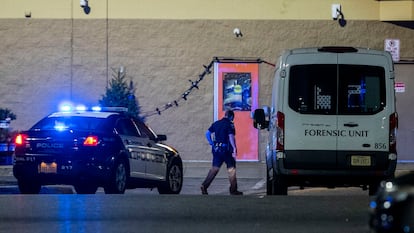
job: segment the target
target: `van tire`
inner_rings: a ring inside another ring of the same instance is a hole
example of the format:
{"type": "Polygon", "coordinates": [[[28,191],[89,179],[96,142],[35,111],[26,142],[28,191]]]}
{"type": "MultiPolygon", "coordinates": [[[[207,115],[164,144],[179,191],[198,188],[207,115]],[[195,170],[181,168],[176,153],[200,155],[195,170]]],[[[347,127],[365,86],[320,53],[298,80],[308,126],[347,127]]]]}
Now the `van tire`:
{"type": "Polygon", "coordinates": [[[368,191],[369,196],[371,196],[376,195],[378,191],[379,185],[380,182],[373,182],[369,184],[368,191]]]}
{"type": "Polygon", "coordinates": [[[288,188],[286,182],[286,178],[280,175],[275,175],[274,182],[274,189],[275,195],[287,195],[287,192],[288,188]]]}
{"type": "Polygon", "coordinates": [[[288,187],[287,188],[286,178],[283,177],[283,176],[275,174],[273,174],[273,178],[271,181],[268,175],[267,180],[267,195],[287,195],[288,187]]]}
{"type": "Polygon", "coordinates": [[[274,184],[273,184],[274,182],[270,180],[269,176],[267,173],[266,186],[266,194],[269,195],[274,195],[274,188],[273,190],[274,184]]]}

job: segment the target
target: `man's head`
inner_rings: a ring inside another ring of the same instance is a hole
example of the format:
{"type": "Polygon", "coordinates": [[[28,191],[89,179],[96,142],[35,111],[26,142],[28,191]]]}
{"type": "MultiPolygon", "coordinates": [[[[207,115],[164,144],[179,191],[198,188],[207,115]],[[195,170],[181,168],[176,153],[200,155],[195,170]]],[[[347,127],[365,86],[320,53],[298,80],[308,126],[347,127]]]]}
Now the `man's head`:
{"type": "Polygon", "coordinates": [[[230,110],[226,110],[225,115],[225,117],[232,121],[233,121],[234,117],[234,111],[230,110]]]}

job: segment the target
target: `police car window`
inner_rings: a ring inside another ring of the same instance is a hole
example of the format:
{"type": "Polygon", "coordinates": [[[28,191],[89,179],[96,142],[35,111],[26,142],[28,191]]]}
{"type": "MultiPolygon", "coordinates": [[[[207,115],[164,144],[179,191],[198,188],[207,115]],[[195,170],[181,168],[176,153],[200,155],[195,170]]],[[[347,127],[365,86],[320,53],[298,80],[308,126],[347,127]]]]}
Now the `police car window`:
{"type": "Polygon", "coordinates": [[[59,130],[73,129],[82,130],[95,130],[99,129],[102,124],[104,123],[104,119],[97,118],[91,117],[80,117],[73,116],[69,117],[48,117],[43,119],[33,126],[32,129],[48,130],[52,129],[59,130]]]}
{"type": "Polygon", "coordinates": [[[134,123],[129,119],[125,118],[123,118],[118,120],[115,127],[118,133],[122,135],[130,136],[134,136],[138,137],[139,135],[134,123]]]}
{"type": "Polygon", "coordinates": [[[151,130],[147,128],[148,127],[143,124],[145,123],[142,123],[138,122],[137,125],[141,134],[141,137],[145,137],[147,138],[154,139],[155,137],[155,136],[151,130]]]}
{"type": "Polygon", "coordinates": [[[383,110],[386,103],[385,86],[385,72],[382,67],[355,65],[339,65],[339,104],[338,113],[343,115],[350,114],[373,114],[383,110]]]}
{"type": "Polygon", "coordinates": [[[289,77],[289,95],[288,99],[290,108],[303,114],[324,114],[331,115],[336,113],[337,93],[337,64],[312,64],[310,65],[297,65],[291,67],[289,77]]]}

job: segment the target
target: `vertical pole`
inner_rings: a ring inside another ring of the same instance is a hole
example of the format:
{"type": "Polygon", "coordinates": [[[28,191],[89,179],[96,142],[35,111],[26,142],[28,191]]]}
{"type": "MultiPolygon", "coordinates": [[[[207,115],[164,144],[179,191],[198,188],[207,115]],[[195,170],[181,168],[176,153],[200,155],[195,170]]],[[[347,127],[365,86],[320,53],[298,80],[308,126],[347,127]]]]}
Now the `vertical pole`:
{"type": "Polygon", "coordinates": [[[73,0],[71,2],[71,36],[70,40],[71,46],[70,63],[70,101],[72,101],[73,95],[73,56],[74,50],[73,46],[74,40],[74,21],[73,10],[74,12],[73,4],[73,0]]]}
{"type": "Polygon", "coordinates": [[[108,2],[110,0],[106,0],[106,89],[108,88],[109,78],[109,71],[108,73],[109,65],[109,29],[108,26],[109,28],[108,10],[109,12],[108,7],[109,9],[108,2]]]}

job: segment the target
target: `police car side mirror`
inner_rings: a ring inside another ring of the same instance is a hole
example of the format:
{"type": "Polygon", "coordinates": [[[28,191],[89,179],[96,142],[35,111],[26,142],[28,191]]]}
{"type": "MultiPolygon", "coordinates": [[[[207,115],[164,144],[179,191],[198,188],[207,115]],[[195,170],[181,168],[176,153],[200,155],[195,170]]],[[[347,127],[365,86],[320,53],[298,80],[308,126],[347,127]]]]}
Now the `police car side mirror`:
{"type": "Polygon", "coordinates": [[[266,117],[264,109],[257,109],[254,111],[253,118],[253,124],[254,128],[259,129],[263,129],[268,128],[269,124],[269,121],[266,120],[266,117]]]}
{"type": "Polygon", "coordinates": [[[158,142],[159,141],[166,141],[167,140],[167,136],[162,134],[161,135],[157,135],[156,141],[158,142]]]}

